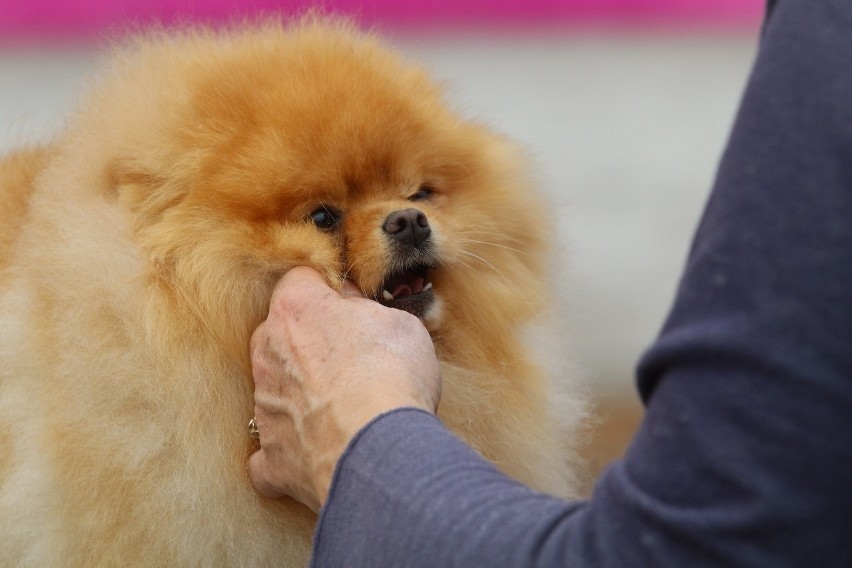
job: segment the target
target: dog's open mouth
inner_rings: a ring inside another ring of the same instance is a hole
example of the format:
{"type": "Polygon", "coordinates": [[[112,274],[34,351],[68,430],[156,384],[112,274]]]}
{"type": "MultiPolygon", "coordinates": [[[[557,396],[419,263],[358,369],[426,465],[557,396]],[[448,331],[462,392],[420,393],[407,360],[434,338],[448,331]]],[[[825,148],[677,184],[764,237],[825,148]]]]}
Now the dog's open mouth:
{"type": "Polygon", "coordinates": [[[389,275],[384,282],[379,300],[384,305],[409,312],[418,317],[423,318],[435,300],[432,288],[432,284],[429,280],[429,267],[425,265],[417,265],[389,275]]]}

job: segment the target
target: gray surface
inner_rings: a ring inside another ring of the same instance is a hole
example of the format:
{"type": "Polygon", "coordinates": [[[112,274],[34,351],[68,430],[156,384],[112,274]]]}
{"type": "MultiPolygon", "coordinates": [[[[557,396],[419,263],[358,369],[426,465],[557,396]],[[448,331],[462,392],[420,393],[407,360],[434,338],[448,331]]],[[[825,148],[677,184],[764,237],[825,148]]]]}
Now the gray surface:
{"type": "MultiPolygon", "coordinates": [[[[557,246],[558,295],[553,304],[560,314],[565,306],[571,332],[561,343],[570,343],[576,360],[597,391],[632,392],[632,369],[637,357],[655,334],[665,316],[694,227],[709,188],[755,50],[757,30],[738,33],[621,31],[531,30],[527,32],[395,34],[394,43],[432,68],[436,76],[449,84],[451,99],[466,115],[479,118],[521,142],[531,154],[542,185],[553,205],[551,218],[541,220],[553,225],[557,246]]],[[[0,153],[23,142],[38,141],[58,127],[96,62],[96,51],[88,45],[56,45],[33,48],[0,48],[0,153]]]]}

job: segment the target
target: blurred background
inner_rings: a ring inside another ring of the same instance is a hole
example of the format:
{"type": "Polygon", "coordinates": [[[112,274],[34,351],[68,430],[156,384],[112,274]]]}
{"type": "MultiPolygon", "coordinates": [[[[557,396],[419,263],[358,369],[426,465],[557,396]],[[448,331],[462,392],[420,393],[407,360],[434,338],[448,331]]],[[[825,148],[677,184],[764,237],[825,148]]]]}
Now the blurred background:
{"type": "Polygon", "coordinates": [[[642,415],[634,383],[634,365],[664,321],[695,226],[705,200],[757,46],[764,0],[327,0],[323,2],[228,0],[0,0],[0,152],[46,139],[58,129],[110,39],[151,22],[225,22],[266,12],[294,12],[313,6],[354,15],[364,26],[377,29],[402,51],[423,62],[448,88],[450,100],[464,115],[480,120],[520,142],[530,154],[539,183],[551,204],[551,216],[541,221],[552,226],[556,251],[553,270],[556,294],[552,310],[564,329],[547,343],[551,366],[579,377],[596,402],[599,417],[586,448],[592,478],[611,460],[621,455],[642,415]]]}

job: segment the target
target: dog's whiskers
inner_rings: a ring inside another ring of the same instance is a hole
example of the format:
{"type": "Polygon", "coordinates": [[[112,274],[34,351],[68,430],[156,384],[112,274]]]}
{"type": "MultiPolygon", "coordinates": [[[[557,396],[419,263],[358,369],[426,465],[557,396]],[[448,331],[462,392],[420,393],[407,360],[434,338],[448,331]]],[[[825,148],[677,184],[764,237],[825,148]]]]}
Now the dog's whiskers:
{"type": "MultiPolygon", "coordinates": [[[[488,267],[506,284],[514,288],[513,282],[492,264],[480,256],[468,251],[460,250],[462,254],[472,257],[477,263],[481,263],[488,267]]],[[[463,259],[449,259],[448,263],[454,264],[470,270],[477,270],[477,268],[474,264],[463,259]]],[[[523,301],[528,305],[531,312],[535,312],[535,305],[525,296],[523,296],[523,301]]]]}
{"type": "MultiPolygon", "coordinates": [[[[483,264],[488,267],[492,270],[505,281],[507,282],[509,281],[503,273],[499,270],[492,264],[480,256],[476,254],[469,251],[463,250],[458,251],[463,254],[471,257],[475,260],[483,264]]],[[[468,268],[474,269],[473,265],[463,261],[459,261],[459,263],[468,268]]]]}
{"type": "Polygon", "coordinates": [[[524,255],[529,255],[530,253],[509,246],[487,241],[478,240],[474,239],[462,238],[458,238],[459,242],[468,243],[487,245],[504,249],[524,255]]]}
{"type": "Polygon", "coordinates": [[[504,233],[496,231],[480,230],[475,231],[461,231],[455,234],[457,237],[464,238],[468,236],[483,237],[494,237],[494,238],[521,245],[525,243],[525,240],[508,236],[504,233]]]}

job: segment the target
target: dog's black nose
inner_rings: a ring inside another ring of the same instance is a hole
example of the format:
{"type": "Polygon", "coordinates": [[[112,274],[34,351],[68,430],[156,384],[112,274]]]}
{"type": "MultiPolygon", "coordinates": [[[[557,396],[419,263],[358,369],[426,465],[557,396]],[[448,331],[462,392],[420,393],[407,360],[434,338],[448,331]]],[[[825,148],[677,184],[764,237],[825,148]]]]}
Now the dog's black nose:
{"type": "Polygon", "coordinates": [[[426,240],[431,234],[431,230],[426,215],[418,209],[414,208],[407,208],[409,209],[394,211],[384,220],[383,229],[388,236],[408,245],[418,246],[426,240]]]}

